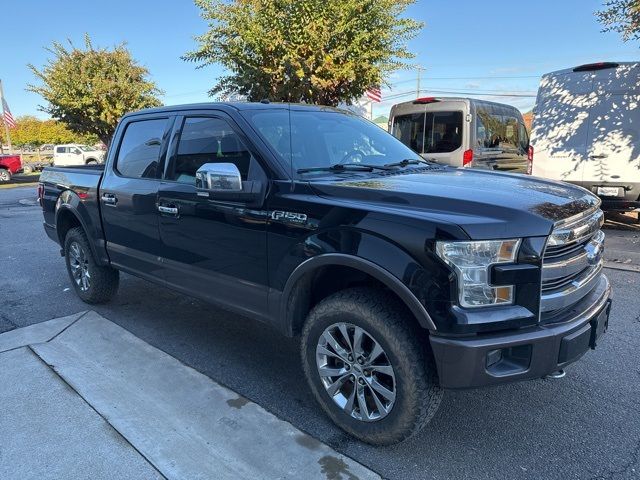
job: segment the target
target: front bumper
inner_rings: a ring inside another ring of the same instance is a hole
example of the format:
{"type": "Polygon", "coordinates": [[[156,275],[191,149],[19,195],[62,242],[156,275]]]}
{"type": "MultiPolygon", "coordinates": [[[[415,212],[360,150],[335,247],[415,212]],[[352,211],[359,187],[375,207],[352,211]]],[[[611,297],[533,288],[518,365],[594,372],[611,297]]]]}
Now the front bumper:
{"type": "Polygon", "coordinates": [[[597,286],[579,302],[564,313],[560,321],[507,333],[485,334],[469,337],[443,337],[435,335],[429,337],[436,362],[441,386],[445,388],[467,388],[494,385],[516,381],[539,378],[552,373],[577,360],[590,348],[594,348],[601,334],[607,329],[611,300],[611,289],[608,279],[601,273],[597,286]]]}

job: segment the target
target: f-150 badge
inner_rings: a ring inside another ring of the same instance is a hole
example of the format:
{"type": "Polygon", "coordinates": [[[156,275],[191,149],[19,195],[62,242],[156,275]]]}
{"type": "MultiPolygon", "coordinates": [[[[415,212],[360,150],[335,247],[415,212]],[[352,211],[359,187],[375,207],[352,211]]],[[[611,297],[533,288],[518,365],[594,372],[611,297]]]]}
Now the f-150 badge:
{"type": "Polygon", "coordinates": [[[305,224],[308,218],[306,214],[290,212],[282,211],[274,211],[270,214],[272,219],[278,221],[282,221],[294,223],[299,224],[305,224]]]}

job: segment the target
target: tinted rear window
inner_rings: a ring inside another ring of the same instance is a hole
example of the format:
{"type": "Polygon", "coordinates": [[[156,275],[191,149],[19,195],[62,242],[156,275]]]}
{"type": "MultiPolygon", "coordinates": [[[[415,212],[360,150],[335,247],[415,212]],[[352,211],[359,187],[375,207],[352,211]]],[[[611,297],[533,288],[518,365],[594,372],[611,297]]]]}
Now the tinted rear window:
{"type": "Polygon", "coordinates": [[[406,145],[419,153],[447,153],[457,150],[462,145],[462,111],[446,111],[444,112],[437,112],[417,113],[397,116],[394,120],[392,134],[406,145]]]}

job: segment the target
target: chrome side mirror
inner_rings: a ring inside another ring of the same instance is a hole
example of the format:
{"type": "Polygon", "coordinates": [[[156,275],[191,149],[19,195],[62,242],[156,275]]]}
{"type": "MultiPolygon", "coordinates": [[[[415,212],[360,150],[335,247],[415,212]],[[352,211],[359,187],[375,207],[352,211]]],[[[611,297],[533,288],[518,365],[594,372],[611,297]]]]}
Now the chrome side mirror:
{"type": "Polygon", "coordinates": [[[206,163],[197,170],[195,177],[196,188],[209,191],[218,192],[242,192],[242,182],[239,170],[235,164],[231,163],[206,163]]]}

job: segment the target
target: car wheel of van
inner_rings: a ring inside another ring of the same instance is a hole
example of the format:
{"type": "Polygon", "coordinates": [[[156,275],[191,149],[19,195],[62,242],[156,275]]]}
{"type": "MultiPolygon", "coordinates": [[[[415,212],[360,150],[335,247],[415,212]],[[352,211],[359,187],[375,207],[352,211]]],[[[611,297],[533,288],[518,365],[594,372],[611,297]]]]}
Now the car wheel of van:
{"type": "Polygon", "coordinates": [[[8,182],[10,181],[12,176],[10,171],[6,169],[0,168],[0,182],[8,182]]]}
{"type": "Polygon", "coordinates": [[[78,296],[85,302],[91,304],[105,303],[112,299],[118,290],[119,282],[119,271],[112,268],[100,266],[95,262],[85,231],[80,227],[70,229],[66,236],[64,247],[65,259],[67,270],[73,286],[78,296]]]}
{"type": "Polygon", "coordinates": [[[322,300],[309,314],[303,329],[301,341],[301,355],[306,378],[316,399],[327,414],[339,427],[360,440],[377,445],[386,445],[399,442],[413,435],[429,422],[439,407],[443,393],[439,385],[434,361],[428,345],[428,338],[395,297],[383,291],[367,288],[353,288],[338,292],[322,300]]]}
{"type": "Polygon", "coordinates": [[[87,165],[97,165],[97,161],[92,159],[86,162],[87,165]]]}

